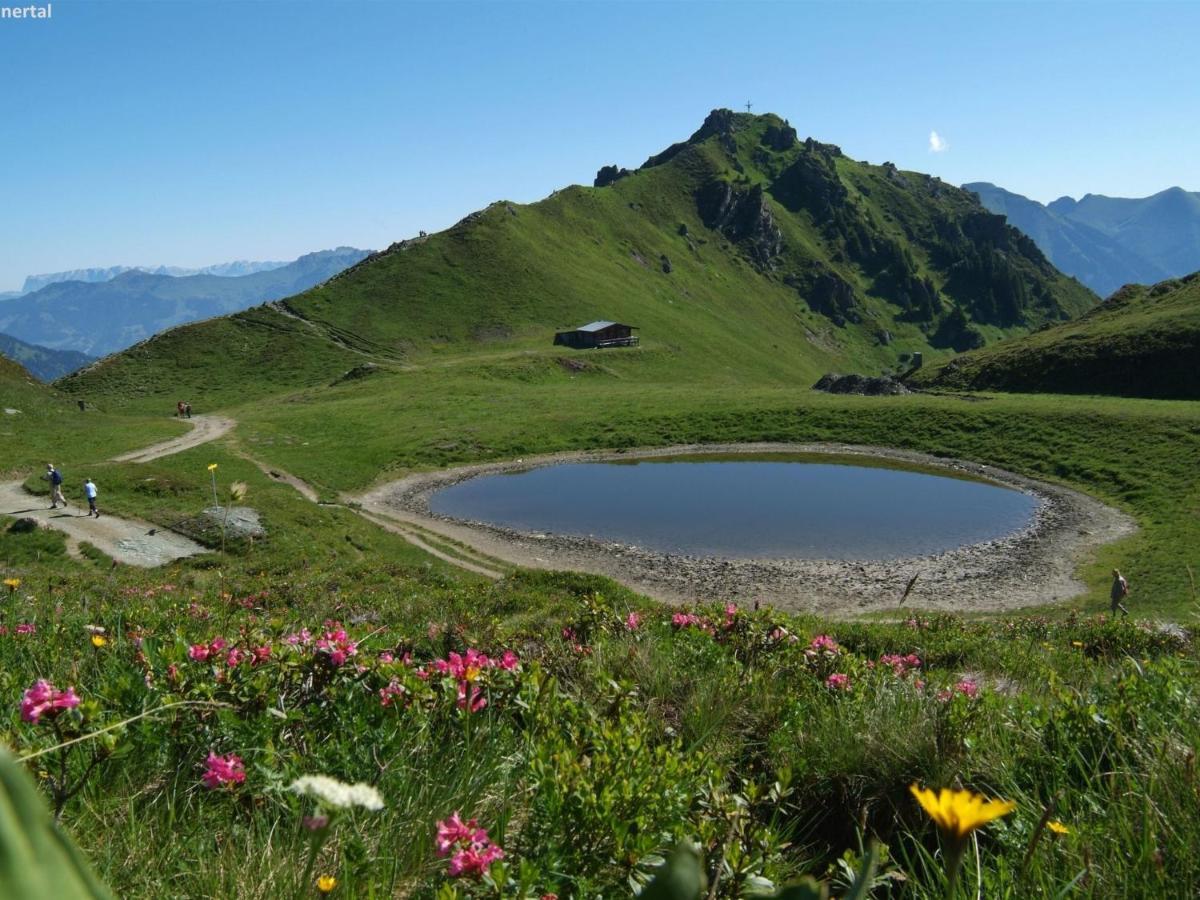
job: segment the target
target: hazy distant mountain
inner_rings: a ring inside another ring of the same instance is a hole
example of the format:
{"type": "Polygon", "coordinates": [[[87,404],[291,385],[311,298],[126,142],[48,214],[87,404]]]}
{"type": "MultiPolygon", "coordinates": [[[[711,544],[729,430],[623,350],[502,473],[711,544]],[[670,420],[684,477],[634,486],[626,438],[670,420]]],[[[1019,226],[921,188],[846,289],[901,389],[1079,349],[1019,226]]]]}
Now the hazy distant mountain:
{"type": "Polygon", "coordinates": [[[201,274],[225,277],[236,277],[279,268],[288,265],[288,261],[252,261],[240,260],[196,268],[186,268],[174,266],[114,266],[106,268],[87,268],[61,272],[27,276],[21,291],[0,294],[0,299],[36,291],[50,284],[71,281],[91,283],[103,283],[129,271],[139,271],[144,273],[182,277],[201,274]]]}
{"type": "Polygon", "coordinates": [[[129,270],[105,282],[60,281],[18,298],[0,301],[0,330],[26,342],[54,349],[71,349],[99,357],[120,350],[171,326],[246,309],[264,302],[294,295],[322,282],[368,256],[368,251],[342,247],[309,254],[278,268],[237,277],[202,274],[179,277],[129,270]]]}
{"type": "Polygon", "coordinates": [[[77,370],[94,361],[93,357],[72,350],[56,350],[27,343],[6,334],[0,334],[0,355],[20,364],[39,380],[49,382],[77,370]]]}
{"type": "Polygon", "coordinates": [[[1047,206],[985,182],[966,184],[963,188],[977,193],[986,209],[1007,216],[1008,222],[1028,234],[1059,269],[1076,277],[1104,297],[1127,283],[1149,284],[1200,270],[1200,195],[1175,187],[1143,199],[1115,198],[1089,194],[1078,201],[1065,196],[1047,206]]]}

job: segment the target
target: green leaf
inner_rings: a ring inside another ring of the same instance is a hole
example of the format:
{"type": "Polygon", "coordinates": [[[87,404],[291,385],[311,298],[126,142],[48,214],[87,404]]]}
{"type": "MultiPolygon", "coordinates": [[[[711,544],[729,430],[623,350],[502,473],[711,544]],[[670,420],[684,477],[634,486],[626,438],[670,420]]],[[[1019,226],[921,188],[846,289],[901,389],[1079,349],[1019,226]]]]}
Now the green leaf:
{"type": "Polygon", "coordinates": [[[706,885],[706,879],[701,865],[698,850],[690,843],[685,841],[677,845],[665,862],[639,896],[644,900],[696,900],[701,897],[706,885]]]}
{"type": "Polygon", "coordinates": [[[53,824],[47,809],[27,773],[5,748],[0,747],[0,896],[36,900],[112,900],[112,895],[96,877],[73,842],[53,824]]]}

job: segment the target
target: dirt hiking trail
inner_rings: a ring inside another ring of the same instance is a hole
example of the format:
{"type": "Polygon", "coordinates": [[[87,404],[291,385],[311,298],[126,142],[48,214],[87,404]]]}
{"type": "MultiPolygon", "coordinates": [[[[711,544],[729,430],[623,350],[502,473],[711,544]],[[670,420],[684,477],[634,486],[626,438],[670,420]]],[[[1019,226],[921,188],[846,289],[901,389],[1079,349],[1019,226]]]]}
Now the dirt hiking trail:
{"type": "Polygon", "coordinates": [[[66,535],[70,554],[79,557],[79,542],[86,541],[121,563],[143,567],[156,567],[180,558],[206,552],[206,548],[183,536],[138,520],[104,515],[103,496],[99,498],[101,514],[99,519],[87,516],[87,507],[71,501],[66,508],[49,509],[45,498],[26,493],[19,481],[0,482],[0,514],[17,518],[31,518],[66,535]]]}
{"type": "Polygon", "coordinates": [[[226,417],[211,415],[200,415],[183,420],[192,426],[192,430],[176,438],[137,450],[132,451],[113,457],[111,461],[122,462],[144,463],[188,449],[212,441],[230,431],[237,424],[234,420],[226,417]]]}
{"type": "MultiPolygon", "coordinates": [[[[99,498],[100,518],[88,517],[86,503],[80,507],[78,498],[71,499],[65,509],[49,509],[45,498],[26,493],[20,481],[2,481],[0,485],[0,514],[18,518],[31,518],[66,535],[68,554],[80,558],[79,544],[86,541],[120,563],[142,567],[156,567],[177,559],[206,552],[205,547],[181,535],[143,521],[106,514],[103,493],[99,498]]],[[[209,442],[227,433],[237,424],[231,419],[219,416],[204,415],[185,420],[192,426],[190,431],[176,438],[114,457],[111,461],[144,463],[209,442]]]]}

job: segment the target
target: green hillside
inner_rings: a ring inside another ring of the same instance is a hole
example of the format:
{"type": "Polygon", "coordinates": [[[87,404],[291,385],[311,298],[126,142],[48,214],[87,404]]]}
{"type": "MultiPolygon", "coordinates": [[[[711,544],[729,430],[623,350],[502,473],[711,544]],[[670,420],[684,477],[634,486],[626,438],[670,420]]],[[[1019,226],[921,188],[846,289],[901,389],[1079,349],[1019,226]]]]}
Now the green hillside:
{"type": "Polygon", "coordinates": [[[800,139],[782,119],[717,110],[690,139],[655,156],[634,173],[606,166],[594,187],[571,186],[529,206],[499,201],[439,234],[393,245],[315,289],[276,305],[171,331],[63,381],[65,391],[107,395],[113,402],[160,402],[181,393],[220,402],[329,382],[368,359],[387,367],[422,365],[450,356],[536,351],[549,357],[552,332],[603,317],[639,326],[642,349],[603,360],[618,375],[632,367],[680,381],[734,374],[767,383],[809,383],[827,369],[894,370],[914,350],[937,356],[1078,314],[1097,302],[1093,293],[1055,270],[1031,241],[983,209],[973,195],[926,176],[849,160],[834,146],[800,139]],[[258,355],[265,347],[272,354],[269,368],[258,355]]]}
{"type": "Polygon", "coordinates": [[[1200,395],[1200,272],[1184,278],[1162,282],[1151,287],[1130,285],[1079,319],[959,357],[940,368],[921,375],[924,382],[936,386],[984,390],[1109,394],[1120,396],[1197,399],[1200,395]]]}

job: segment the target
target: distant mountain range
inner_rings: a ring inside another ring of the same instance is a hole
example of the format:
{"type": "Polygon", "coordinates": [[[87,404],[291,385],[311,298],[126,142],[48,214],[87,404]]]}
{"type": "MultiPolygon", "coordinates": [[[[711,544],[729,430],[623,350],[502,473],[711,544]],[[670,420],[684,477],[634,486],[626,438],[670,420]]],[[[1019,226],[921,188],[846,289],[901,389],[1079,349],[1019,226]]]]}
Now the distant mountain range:
{"type": "Polygon", "coordinates": [[[1174,187],[1145,198],[1113,198],[1089,193],[1078,201],[1066,196],[1045,205],[987,182],[964,184],[964,189],[977,193],[987,210],[1007,216],[1008,222],[1027,234],[1060,270],[1075,277],[1104,297],[1128,283],[1151,284],[1200,270],[1200,194],[1174,187]]]}
{"type": "Polygon", "coordinates": [[[0,331],[23,341],[56,350],[72,350],[98,357],[124,349],[164,329],[189,322],[243,310],[261,303],[294,295],[323,282],[366,257],[369,251],[346,247],[307,254],[285,265],[235,277],[206,274],[180,276],[127,270],[106,281],[55,281],[31,293],[0,301],[0,331]]]}
{"type": "Polygon", "coordinates": [[[54,283],[73,281],[92,283],[106,282],[126,272],[137,271],[152,274],[182,277],[193,275],[212,275],[224,277],[237,277],[280,268],[289,264],[289,261],[252,261],[240,260],[196,268],[187,268],[175,266],[115,266],[104,268],[87,268],[68,271],[27,276],[21,291],[0,293],[0,299],[33,292],[54,283]]]}
{"type": "Polygon", "coordinates": [[[20,364],[39,380],[49,382],[77,370],[94,361],[94,358],[73,350],[56,350],[27,343],[6,334],[0,334],[0,355],[20,364]]]}

